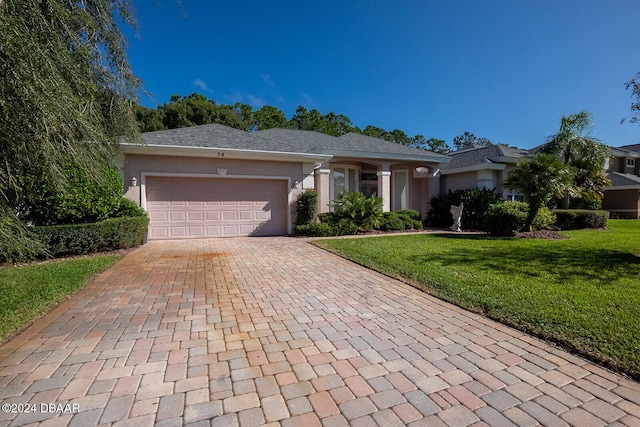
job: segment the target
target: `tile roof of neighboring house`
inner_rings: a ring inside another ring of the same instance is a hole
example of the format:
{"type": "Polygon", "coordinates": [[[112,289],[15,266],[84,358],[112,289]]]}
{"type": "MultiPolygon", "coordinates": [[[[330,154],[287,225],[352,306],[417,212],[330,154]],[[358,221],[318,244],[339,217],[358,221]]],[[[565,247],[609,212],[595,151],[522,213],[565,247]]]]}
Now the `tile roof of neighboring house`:
{"type": "Polygon", "coordinates": [[[488,146],[475,146],[471,148],[461,150],[451,153],[452,160],[441,169],[447,170],[450,169],[456,169],[485,164],[508,163],[515,163],[519,158],[531,156],[529,151],[522,149],[513,148],[500,145],[490,145],[488,146]]]}
{"type": "Polygon", "coordinates": [[[636,175],[617,172],[611,172],[607,174],[607,178],[611,181],[610,189],[616,189],[616,187],[636,187],[640,189],[640,177],[636,175]]]}
{"type": "Polygon", "coordinates": [[[630,151],[637,152],[635,153],[640,153],[640,144],[633,144],[631,145],[627,145],[617,148],[624,149],[630,151]]]}

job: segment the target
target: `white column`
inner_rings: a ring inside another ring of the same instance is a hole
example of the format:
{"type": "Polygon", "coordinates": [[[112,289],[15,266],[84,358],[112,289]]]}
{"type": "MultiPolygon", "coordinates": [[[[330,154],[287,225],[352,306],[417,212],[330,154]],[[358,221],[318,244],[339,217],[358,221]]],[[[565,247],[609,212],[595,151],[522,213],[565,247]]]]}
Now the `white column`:
{"type": "Polygon", "coordinates": [[[378,196],[382,198],[383,204],[383,212],[389,212],[391,209],[391,199],[390,190],[391,186],[390,181],[391,172],[389,166],[385,164],[377,173],[378,179],[378,196]]]}
{"type": "Polygon", "coordinates": [[[318,201],[317,212],[322,213],[329,212],[330,192],[330,169],[327,167],[323,167],[324,165],[315,170],[315,189],[318,194],[318,201]]]}

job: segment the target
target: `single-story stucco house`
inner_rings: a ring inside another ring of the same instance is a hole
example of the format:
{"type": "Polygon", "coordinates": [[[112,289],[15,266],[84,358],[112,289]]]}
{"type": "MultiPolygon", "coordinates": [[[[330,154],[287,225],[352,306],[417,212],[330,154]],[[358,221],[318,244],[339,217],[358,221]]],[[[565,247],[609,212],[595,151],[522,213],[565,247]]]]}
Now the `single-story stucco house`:
{"type": "Polygon", "coordinates": [[[255,132],[247,132],[216,124],[142,133],[145,144],[123,143],[124,161],[121,172],[125,186],[125,196],[136,202],[148,212],[150,218],[147,239],[176,239],[209,237],[285,235],[292,233],[295,222],[295,202],[302,191],[314,189],[319,193],[318,212],[330,211],[329,202],[342,190],[360,191],[368,195],[376,192],[383,200],[383,210],[415,209],[425,214],[431,197],[439,193],[438,168],[449,161],[450,157],[352,133],[337,137],[309,131],[274,129],[255,132]]]}

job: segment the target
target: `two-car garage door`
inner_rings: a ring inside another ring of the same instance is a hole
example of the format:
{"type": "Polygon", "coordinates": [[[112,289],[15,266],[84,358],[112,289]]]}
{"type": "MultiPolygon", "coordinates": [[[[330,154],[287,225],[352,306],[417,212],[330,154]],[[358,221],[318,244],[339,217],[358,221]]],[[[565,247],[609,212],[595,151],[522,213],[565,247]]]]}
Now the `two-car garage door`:
{"type": "Polygon", "coordinates": [[[147,176],[145,185],[146,195],[146,207],[150,217],[148,239],[174,239],[214,237],[284,235],[287,231],[287,181],[270,179],[201,178],[147,176]]]}

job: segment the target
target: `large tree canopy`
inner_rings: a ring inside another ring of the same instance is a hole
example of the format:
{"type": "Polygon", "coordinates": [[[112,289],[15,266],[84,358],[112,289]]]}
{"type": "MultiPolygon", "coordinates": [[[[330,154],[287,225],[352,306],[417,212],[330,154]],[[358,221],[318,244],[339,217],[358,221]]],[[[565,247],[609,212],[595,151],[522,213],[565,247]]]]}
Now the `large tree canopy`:
{"type": "MultiPolygon", "coordinates": [[[[304,106],[299,105],[289,121],[283,112],[276,107],[266,105],[255,111],[249,105],[238,103],[232,106],[220,104],[196,92],[188,96],[173,95],[169,103],[165,103],[154,110],[141,106],[137,106],[136,113],[140,131],[144,132],[215,123],[221,124],[238,129],[252,131],[279,128],[314,131],[338,137],[353,132],[416,148],[427,150],[442,154],[449,154],[451,150],[444,140],[433,138],[427,139],[422,135],[408,136],[404,131],[397,129],[390,131],[371,125],[366,126],[363,130],[354,125],[347,115],[332,113],[323,114],[316,109],[307,110],[304,106]]],[[[489,139],[476,137],[466,131],[464,137],[470,137],[473,142],[481,144],[490,144],[489,139]]]]}
{"type": "Polygon", "coordinates": [[[61,0],[2,0],[0,4],[0,119],[3,123],[0,135],[0,204],[11,209],[16,200],[26,196],[18,178],[25,168],[41,173],[62,190],[66,183],[65,165],[70,161],[96,179],[102,179],[97,172],[105,160],[114,161],[119,155],[119,136],[135,137],[137,129],[133,106],[138,97],[140,82],[133,73],[126,57],[126,40],[118,25],[120,22],[136,28],[130,0],[65,1],[61,0]]]}
{"type": "Polygon", "coordinates": [[[472,147],[475,145],[492,145],[491,141],[487,138],[477,137],[472,133],[466,131],[461,135],[454,137],[453,142],[454,147],[456,151],[472,147]]]}

